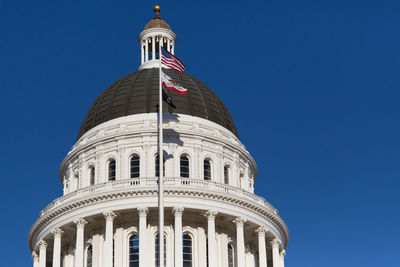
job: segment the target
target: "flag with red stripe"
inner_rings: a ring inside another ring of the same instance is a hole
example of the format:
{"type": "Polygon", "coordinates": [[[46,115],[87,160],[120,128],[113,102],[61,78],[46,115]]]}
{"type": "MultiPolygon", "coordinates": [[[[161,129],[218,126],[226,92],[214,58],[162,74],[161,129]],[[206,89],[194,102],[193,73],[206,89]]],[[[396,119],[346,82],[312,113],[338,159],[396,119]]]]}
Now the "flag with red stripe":
{"type": "Polygon", "coordinates": [[[178,72],[180,77],[182,76],[182,72],[185,70],[186,66],[176,57],[170,53],[165,49],[162,46],[161,51],[162,49],[161,58],[161,62],[166,66],[177,71],[178,72]]]}

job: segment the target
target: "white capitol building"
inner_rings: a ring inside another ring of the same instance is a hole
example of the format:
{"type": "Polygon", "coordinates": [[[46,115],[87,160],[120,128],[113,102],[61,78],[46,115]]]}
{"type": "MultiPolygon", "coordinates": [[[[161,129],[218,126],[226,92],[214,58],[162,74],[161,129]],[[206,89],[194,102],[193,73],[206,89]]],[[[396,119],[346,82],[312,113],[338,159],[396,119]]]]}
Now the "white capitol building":
{"type": "MultiPolygon", "coordinates": [[[[139,35],[141,62],[140,69],[117,80],[97,98],[89,110],[81,126],[76,143],[61,163],[59,175],[64,195],[56,199],[41,211],[28,236],[28,243],[32,253],[33,267],[159,267],[158,256],[158,153],[157,113],[159,78],[158,66],[159,62],[158,46],[161,41],[164,48],[173,53],[177,36],[159,15],[160,8],[155,6],[156,14],[139,35]]],[[[164,190],[165,220],[164,225],[165,267],[284,267],[284,258],[289,236],[287,227],[276,209],[264,199],[254,194],[254,188],[257,175],[256,163],[238,137],[238,133],[229,112],[223,102],[201,81],[185,73],[180,79],[174,70],[166,69],[167,75],[182,82],[188,93],[184,96],[168,90],[169,95],[177,108],[173,110],[164,104],[164,151],[165,167],[164,190]]]]}

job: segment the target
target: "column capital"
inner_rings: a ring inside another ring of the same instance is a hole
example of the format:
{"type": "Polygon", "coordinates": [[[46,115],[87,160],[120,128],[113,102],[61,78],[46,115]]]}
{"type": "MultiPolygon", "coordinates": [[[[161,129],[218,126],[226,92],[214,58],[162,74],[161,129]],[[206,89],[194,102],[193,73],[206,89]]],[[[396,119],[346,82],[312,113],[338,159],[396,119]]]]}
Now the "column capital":
{"type": "Polygon", "coordinates": [[[285,257],[286,255],[286,251],[284,250],[283,249],[280,253],[281,258],[282,257],[285,257]]]}
{"type": "Polygon", "coordinates": [[[137,208],[139,216],[142,217],[146,217],[149,211],[150,210],[146,207],[141,207],[137,208]]]}
{"type": "Polygon", "coordinates": [[[270,243],[273,248],[277,247],[278,249],[280,245],[280,241],[276,238],[274,238],[270,243]]]}
{"type": "Polygon", "coordinates": [[[269,231],[265,229],[265,228],[261,226],[254,231],[259,234],[257,235],[260,236],[265,236],[265,233],[269,231]]]}
{"type": "Polygon", "coordinates": [[[52,231],[51,232],[54,236],[54,238],[61,238],[61,237],[64,232],[61,228],[58,227],[56,228],[52,231]]]}
{"type": "Polygon", "coordinates": [[[117,215],[112,211],[105,211],[104,213],[103,211],[104,218],[105,216],[106,221],[113,221],[114,219],[117,215]]]}
{"type": "Polygon", "coordinates": [[[46,249],[48,244],[47,243],[46,241],[42,240],[40,240],[37,244],[40,250],[42,249],[46,249]]]}
{"type": "Polygon", "coordinates": [[[39,257],[37,253],[34,251],[32,253],[32,258],[34,262],[38,262],[39,261],[39,257]]]}
{"type": "Polygon", "coordinates": [[[74,220],[75,225],[76,223],[77,228],[84,228],[85,224],[87,224],[87,221],[86,220],[82,218],[78,218],[77,220],[74,220]]]}
{"type": "Polygon", "coordinates": [[[175,216],[175,217],[180,216],[182,216],[184,209],[183,207],[173,207],[172,212],[175,216]]]}
{"type": "Polygon", "coordinates": [[[232,221],[232,222],[236,224],[237,227],[243,227],[244,223],[248,221],[247,220],[241,217],[237,217],[237,218],[232,221]]]}
{"type": "Polygon", "coordinates": [[[214,220],[216,216],[218,213],[217,211],[211,209],[209,210],[206,212],[205,212],[204,216],[205,216],[210,220],[214,220]]]}

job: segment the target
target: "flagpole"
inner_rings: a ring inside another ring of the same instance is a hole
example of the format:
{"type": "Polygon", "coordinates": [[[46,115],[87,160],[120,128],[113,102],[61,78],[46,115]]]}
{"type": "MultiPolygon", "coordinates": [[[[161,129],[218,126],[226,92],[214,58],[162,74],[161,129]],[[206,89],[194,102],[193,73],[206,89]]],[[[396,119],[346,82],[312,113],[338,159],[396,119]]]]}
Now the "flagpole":
{"type": "Polygon", "coordinates": [[[163,193],[164,195],[163,186],[163,119],[162,96],[162,85],[161,76],[162,68],[161,55],[162,37],[163,36],[159,35],[159,92],[159,179],[158,183],[159,187],[159,230],[159,266],[164,267],[164,231],[163,233],[164,225],[164,198],[163,193]]]}

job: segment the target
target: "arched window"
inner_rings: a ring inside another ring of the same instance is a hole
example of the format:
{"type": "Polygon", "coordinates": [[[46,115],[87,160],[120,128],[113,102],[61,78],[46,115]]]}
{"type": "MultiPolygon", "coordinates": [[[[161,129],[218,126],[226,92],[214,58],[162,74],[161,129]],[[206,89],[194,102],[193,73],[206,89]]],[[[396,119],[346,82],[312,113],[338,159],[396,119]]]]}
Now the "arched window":
{"type": "Polygon", "coordinates": [[[234,267],[234,261],[233,248],[232,244],[229,243],[228,246],[228,267],[234,267]]]}
{"type": "Polygon", "coordinates": [[[139,155],[136,155],[136,154],[132,156],[130,162],[130,178],[138,178],[140,175],[140,159],[139,155]]]}
{"type": "Polygon", "coordinates": [[[136,235],[132,235],[129,239],[129,267],[139,267],[139,236],[135,234],[136,235]]]}
{"type": "MultiPolygon", "coordinates": [[[[157,154],[155,158],[155,176],[158,177],[159,177],[159,155],[157,154]]],[[[165,177],[165,157],[163,157],[163,177],[165,177]]]]}
{"type": "Polygon", "coordinates": [[[204,172],[204,180],[211,180],[211,164],[209,159],[205,159],[203,164],[204,172]]]}
{"type": "MultiPolygon", "coordinates": [[[[158,267],[160,266],[159,261],[159,235],[157,232],[157,235],[155,237],[155,266],[158,267]]],[[[164,233],[164,266],[166,266],[166,237],[164,233]]]]}
{"type": "Polygon", "coordinates": [[[90,244],[87,249],[86,265],[86,267],[92,267],[93,249],[91,244],[90,244]]]}
{"type": "Polygon", "coordinates": [[[113,159],[112,158],[109,162],[108,167],[108,180],[111,181],[115,181],[116,179],[116,161],[113,159]]]}
{"type": "Polygon", "coordinates": [[[244,173],[242,172],[240,172],[240,179],[239,184],[240,182],[240,187],[243,188],[244,186],[244,173]]]}
{"type": "Polygon", "coordinates": [[[182,155],[180,158],[180,177],[189,178],[189,157],[188,159],[187,155],[182,155]]]}
{"type": "Polygon", "coordinates": [[[90,185],[94,185],[95,183],[95,170],[94,166],[91,166],[89,167],[90,171],[90,185]]]}
{"type": "Polygon", "coordinates": [[[229,184],[229,167],[230,166],[226,165],[224,167],[224,182],[225,184],[229,184]]]}
{"type": "Polygon", "coordinates": [[[183,250],[183,267],[192,267],[192,239],[190,235],[188,234],[184,234],[182,238],[183,244],[182,248],[183,250]]]}

